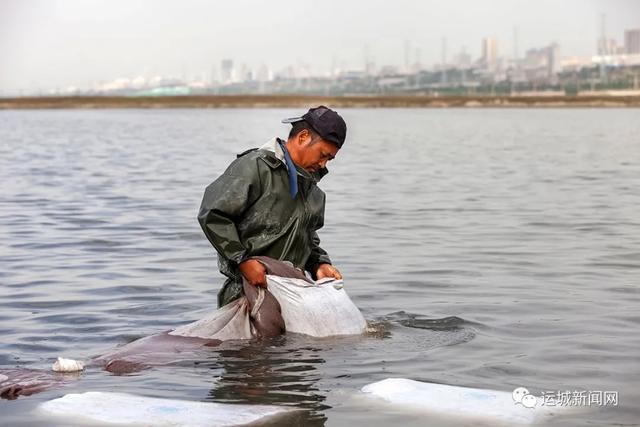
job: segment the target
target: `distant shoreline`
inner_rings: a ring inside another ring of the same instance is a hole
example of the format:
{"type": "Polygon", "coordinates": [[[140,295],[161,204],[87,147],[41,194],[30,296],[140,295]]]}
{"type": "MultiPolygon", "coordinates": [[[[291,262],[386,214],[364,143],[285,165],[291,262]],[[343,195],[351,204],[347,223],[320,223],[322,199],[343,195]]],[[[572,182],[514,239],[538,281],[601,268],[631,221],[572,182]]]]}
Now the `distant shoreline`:
{"type": "Polygon", "coordinates": [[[615,96],[607,95],[585,96],[461,96],[387,95],[322,96],[306,95],[189,95],[183,96],[142,97],[108,96],[0,98],[0,110],[49,109],[94,109],[157,108],[289,108],[323,104],[338,108],[354,107],[359,108],[535,108],[640,108],[640,96],[615,96]]]}

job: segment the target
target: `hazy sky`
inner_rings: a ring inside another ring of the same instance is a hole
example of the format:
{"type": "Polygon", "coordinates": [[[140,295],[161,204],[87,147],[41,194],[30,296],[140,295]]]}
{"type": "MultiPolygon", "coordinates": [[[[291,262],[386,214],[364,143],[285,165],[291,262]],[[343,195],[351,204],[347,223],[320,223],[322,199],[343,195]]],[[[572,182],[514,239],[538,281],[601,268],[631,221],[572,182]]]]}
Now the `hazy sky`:
{"type": "Polygon", "coordinates": [[[413,57],[420,48],[422,63],[428,66],[440,61],[442,38],[447,37],[449,58],[464,46],[475,59],[479,55],[482,36],[497,37],[499,54],[513,54],[514,27],[518,27],[518,42],[520,55],[528,48],[547,45],[554,40],[561,44],[561,56],[575,55],[586,56],[593,54],[600,31],[600,13],[606,13],[607,34],[622,44],[624,28],[640,28],[640,0],[374,0],[360,1],[338,0],[203,1],[195,0],[0,0],[0,94],[28,92],[72,85],[84,87],[97,82],[141,75],[186,76],[190,78],[204,73],[209,78],[212,67],[219,68],[220,60],[226,58],[255,67],[264,63],[275,70],[291,65],[307,63],[320,72],[328,71],[332,63],[354,69],[362,68],[365,46],[378,65],[403,65],[405,40],[409,40],[413,57]]]}

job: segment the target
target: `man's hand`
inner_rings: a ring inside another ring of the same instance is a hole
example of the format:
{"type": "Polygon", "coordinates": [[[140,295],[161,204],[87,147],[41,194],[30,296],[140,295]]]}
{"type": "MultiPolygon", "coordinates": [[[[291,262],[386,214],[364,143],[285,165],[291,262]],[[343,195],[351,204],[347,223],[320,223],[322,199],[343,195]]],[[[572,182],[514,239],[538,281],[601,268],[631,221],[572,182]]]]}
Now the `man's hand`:
{"type": "Polygon", "coordinates": [[[266,274],[266,270],[262,263],[254,259],[250,259],[240,263],[239,266],[241,273],[250,285],[259,286],[266,288],[267,286],[266,274]]]}
{"type": "Polygon", "coordinates": [[[330,264],[320,264],[316,272],[316,276],[317,280],[319,280],[327,277],[331,277],[338,280],[342,279],[341,273],[334,267],[330,264]]]}

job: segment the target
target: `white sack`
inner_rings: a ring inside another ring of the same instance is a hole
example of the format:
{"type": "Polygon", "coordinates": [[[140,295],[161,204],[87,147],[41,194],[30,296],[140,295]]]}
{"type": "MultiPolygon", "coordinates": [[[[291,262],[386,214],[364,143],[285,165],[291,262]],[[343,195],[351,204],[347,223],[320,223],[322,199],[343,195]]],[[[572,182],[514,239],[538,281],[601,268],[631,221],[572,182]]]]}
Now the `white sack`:
{"type": "MultiPolygon", "coordinates": [[[[366,328],[366,322],[359,310],[350,299],[343,287],[343,280],[325,279],[312,283],[299,279],[267,275],[268,289],[279,303],[287,332],[299,333],[317,337],[362,334],[366,328]]],[[[183,336],[225,340],[238,339],[248,339],[254,336],[249,318],[248,304],[245,298],[241,297],[200,320],[175,329],[170,334],[183,336]]]]}
{"type": "Polygon", "coordinates": [[[343,280],[325,279],[312,283],[299,279],[281,277],[268,275],[267,280],[269,290],[279,302],[287,332],[293,332],[318,337],[322,337],[338,335],[352,335],[365,333],[366,322],[360,311],[351,300],[344,289],[343,280]]]}

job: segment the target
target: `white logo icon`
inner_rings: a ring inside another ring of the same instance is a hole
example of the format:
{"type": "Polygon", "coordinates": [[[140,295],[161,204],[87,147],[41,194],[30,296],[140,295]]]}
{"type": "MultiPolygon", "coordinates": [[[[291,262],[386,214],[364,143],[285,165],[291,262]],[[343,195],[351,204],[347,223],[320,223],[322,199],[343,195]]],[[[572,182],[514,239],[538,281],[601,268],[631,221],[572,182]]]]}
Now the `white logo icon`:
{"type": "Polygon", "coordinates": [[[512,393],[512,397],[515,403],[516,404],[520,404],[527,408],[534,408],[537,403],[537,398],[529,393],[527,389],[523,387],[517,387],[512,393]]]}

